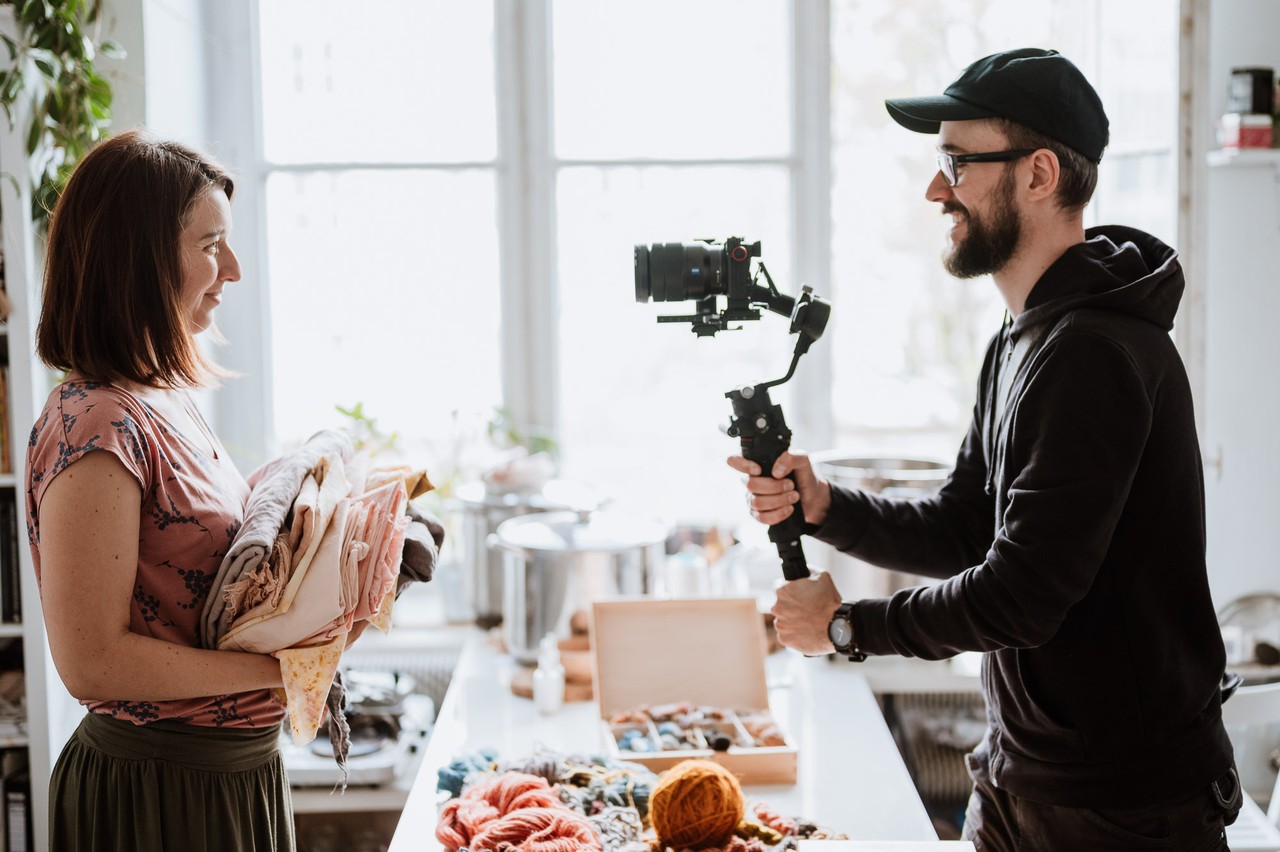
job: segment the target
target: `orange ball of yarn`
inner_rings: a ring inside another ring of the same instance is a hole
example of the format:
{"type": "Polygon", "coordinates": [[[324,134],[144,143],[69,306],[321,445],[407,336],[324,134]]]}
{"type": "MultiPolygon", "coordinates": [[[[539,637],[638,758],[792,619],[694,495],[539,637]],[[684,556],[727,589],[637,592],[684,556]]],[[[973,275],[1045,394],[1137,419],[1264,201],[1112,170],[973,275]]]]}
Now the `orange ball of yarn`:
{"type": "Polygon", "coordinates": [[[665,845],[678,848],[697,848],[725,845],[742,819],[745,806],[739,782],[733,774],[715,762],[704,760],[687,760],[663,773],[650,798],[650,819],[659,840],[665,845]]]}

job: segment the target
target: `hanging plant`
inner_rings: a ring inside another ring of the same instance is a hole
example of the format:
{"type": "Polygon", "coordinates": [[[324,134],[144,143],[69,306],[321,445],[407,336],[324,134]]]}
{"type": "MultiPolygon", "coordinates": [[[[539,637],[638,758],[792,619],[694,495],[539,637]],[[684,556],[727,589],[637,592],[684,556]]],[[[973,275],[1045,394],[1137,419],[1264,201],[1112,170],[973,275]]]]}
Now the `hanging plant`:
{"type": "Polygon", "coordinates": [[[0,4],[13,7],[17,28],[17,38],[2,34],[10,62],[8,67],[0,71],[0,104],[13,128],[18,97],[31,98],[31,117],[25,136],[32,182],[32,218],[42,231],[46,226],[49,214],[74,165],[98,141],[104,137],[111,118],[112,88],[108,80],[99,74],[94,65],[97,54],[114,58],[125,55],[117,43],[96,38],[101,0],[0,0],[0,4]]]}

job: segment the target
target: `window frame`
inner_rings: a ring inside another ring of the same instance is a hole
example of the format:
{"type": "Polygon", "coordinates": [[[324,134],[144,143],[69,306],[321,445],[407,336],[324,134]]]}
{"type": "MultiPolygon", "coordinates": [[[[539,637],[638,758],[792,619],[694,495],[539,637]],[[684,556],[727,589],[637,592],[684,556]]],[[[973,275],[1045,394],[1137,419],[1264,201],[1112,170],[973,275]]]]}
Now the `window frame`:
{"type": "MultiPolygon", "coordinates": [[[[560,168],[573,166],[690,165],[690,160],[558,159],[554,153],[551,0],[494,0],[494,42],[498,141],[493,166],[498,195],[498,230],[502,339],[502,403],[518,422],[537,424],[557,435],[559,419],[556,184],[560,168]]],[[[262,146],[258,0],[241,0],[206,9],[205,22],[211,35],[209,103],[209,123],[214,152],[237,169],[234,245],[242,259],[244,286],[224,308],[227,346],[215,352],[221,363],[240,375],[222,386],[212,403],[211,418],[242,470],[250,470],[282,449],[274,428],[265,199],[265,183],[272,172],[383,167],[364,164],[308,162],[283,165],[267,162],[262,146]]],[[[779,283],[789,292],[791,277],[825,295],[830,277],[829,63],[829,6],[826,2],[790,3],[792,80],[791,155],[781,160],[791,174],[790,222],[797,267],[779,283]]],[[[820,345],[807,355],[803,368],[792,381],[796,402],[788,413],[794,430],[815,446],[825,445],[832,433],[829,396],[830,354],[820,345]]],[[[486,163],[405,162],[386,167],[473,168],[486,163]]],[[[755,162],[752,158],[731,158],[710,163],[755,162]]]]}
{"type": "MultiPolygon", "coordinates": [[[[554,152],[551,0],[493,0],[498,149],[492,164],[497,192],[502,348],[500,359],[502,403],[516,422],[535,424],[558,437],[560,411],[556,185],[561,167],[581,165],[691,165],[691,160],[560,160],[554,152]]],[[[268,174],[280,167],[265,160],[262,141],[257,0],[205,5],[208,125],[196,136],[211,140],[214,152],[238,170],[234,239],[244,266],[244,283],[223,309],[229,345],[215,352],[221,363],[241,375],[225,384],[211,401],[210,413],[231,454],[245,471],[283,450],[274,427],[265,202],[264,191],[268,174]]],[[[832,298],[833,229],[831,109],[831,7],[827,0],[805,0],[788,4],[792,71],[790,156],[779,160],[791,174],[790,223],[794,262],[791,270],[775,270],[781,288],[792,293],[805,283],[824,297],[832,298]]],[[[791,384],[787,418],[799,441],[810,449],[825,449],[850,432],[836,423],[832,396],[833,346],[821,342],[809,352],[791,384]]],[[[474,162],[395,164],[420,168],[475,168],[474,162]]],[[[351,164],[314,163],[285,166],[291,170],[347,167],[351,164]]],[[[835,300],[835,322],[843,312],[858,309],[835,300]]],[[[707,163],[755,162],[750,158],[731,158],[707,163]]]]}

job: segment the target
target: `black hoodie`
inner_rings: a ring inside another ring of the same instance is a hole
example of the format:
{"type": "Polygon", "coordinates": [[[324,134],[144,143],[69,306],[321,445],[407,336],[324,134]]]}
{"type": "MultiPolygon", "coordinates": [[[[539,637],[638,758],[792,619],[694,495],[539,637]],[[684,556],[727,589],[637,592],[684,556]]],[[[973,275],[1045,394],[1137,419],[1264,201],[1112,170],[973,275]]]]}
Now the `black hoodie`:
{"type": "Polygon", "coordinates": [[[873,564],[943,579],[942,583],[857,602],[852,613],[857,643],[865,652],[941,659],[966,650],[986,651],[981,672],[990,731],[969,762],[974,772],[1019,797],[1071,807],[1136,807],[1180,799],[1204,790],[1232,765],[1231,747],[1221,723],[1219,687],[1226,660],[1207,581],[1202,470],[1188,379],[1169,334],[1185,282],[1175,252],[1148,234],[1122,227],[1093,228],[1047,270],[1028,296],[1025,312],[993,338],[985,358],[974,416],[951,477],[936,495],[915,501],[896,500],[832,486],[831,510],[815,537],[873,564]]]}

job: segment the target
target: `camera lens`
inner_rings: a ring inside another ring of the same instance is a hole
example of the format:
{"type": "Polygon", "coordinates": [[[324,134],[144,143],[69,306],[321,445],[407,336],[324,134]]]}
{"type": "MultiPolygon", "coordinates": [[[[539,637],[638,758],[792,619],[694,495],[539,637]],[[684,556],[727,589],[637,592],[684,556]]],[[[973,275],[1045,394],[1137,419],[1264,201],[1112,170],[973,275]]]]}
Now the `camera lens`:
{"type": "Polygon", "coordinates": [[[647,303],[650,297],[651,287],[649,272],[649,249],[643,245],[635,245],[634,250],[634,268],[636,301],[640,303],[647,303]]]}
{"type": "Polygon", "coordinates": [[[726,284],[723,280],[724,250],[721,245],[701,243],[663,243],[647,247],[640,245],[635,246],[636,297],[638,302],[657,301],[681,301],[725,293],[726,284]]]}

